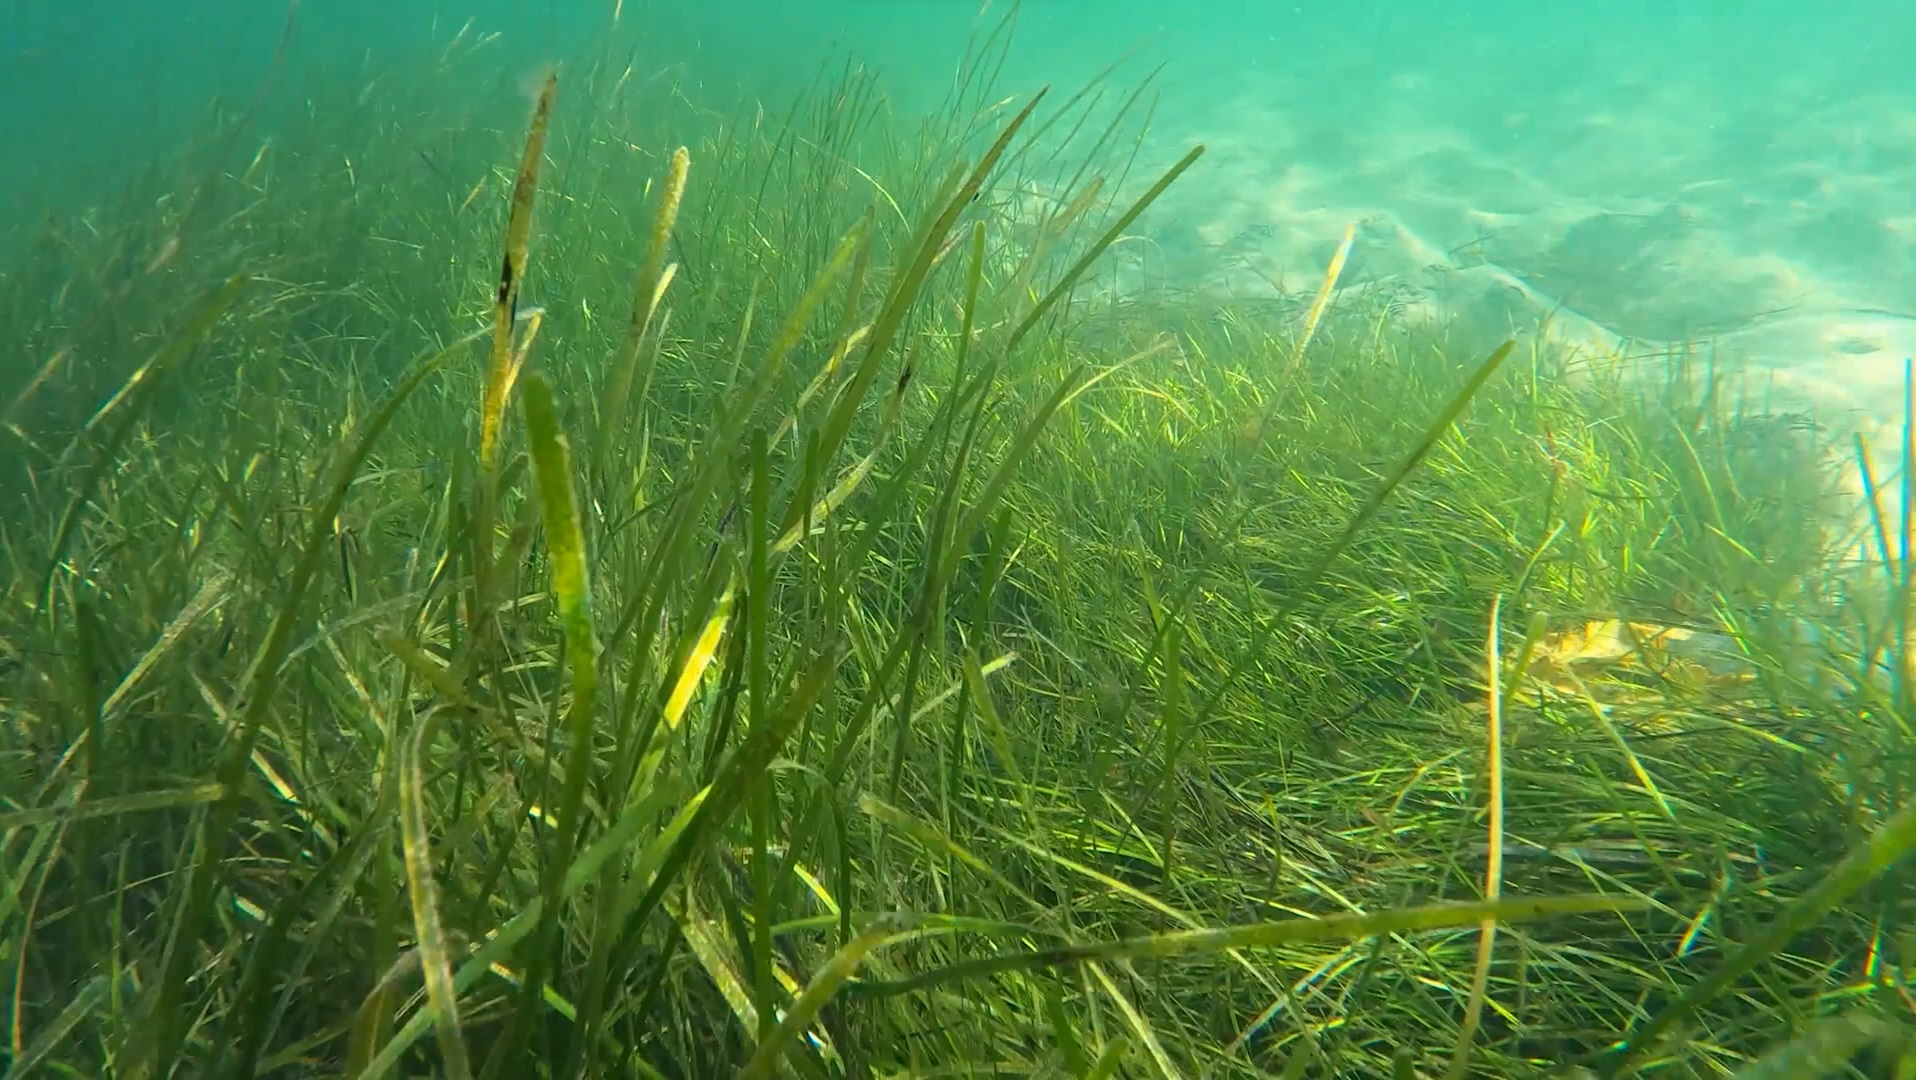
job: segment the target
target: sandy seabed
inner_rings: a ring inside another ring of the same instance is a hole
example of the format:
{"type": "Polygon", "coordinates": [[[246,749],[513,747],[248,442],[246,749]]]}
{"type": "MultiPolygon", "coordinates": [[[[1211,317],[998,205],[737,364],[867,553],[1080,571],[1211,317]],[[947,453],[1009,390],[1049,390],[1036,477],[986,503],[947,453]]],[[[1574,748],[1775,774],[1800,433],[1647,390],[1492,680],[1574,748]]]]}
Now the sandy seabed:
{"type": "Polygon", "coordinates": [[[1422,74],[1388,79],[1371,109],[1339,115],[1286,106],[1283,87],[1249,87],[1228,106],[1159,122],[1160,156],[1194,141],[1208,144],[1204,162],[1170,191],[1133,257],[1138,272],[1243,300],[1312,291],[1347,225],[1359,227],[1341,291],[1386,289],[1437,314],[1502,318],[1522,328],[1555,310],[1560,333],[1596,348],[1702,342],[1835,409],[1900,408],[1904,359],[1916,354],[1916,104],[1887,96],[1825,103],[1806,90],[1796,109],[1782,102],[1744,103],[1727,112],[1704,107],[1705,91],[1659,83],[1600,108],[1576,94],[1466,126],[1453,120],[1422,74]]]}
{"type": "Polygon", "coordinates": [[[1547,333],[1591,358],[1652,355],[1692,342],[1781,403],[1810,408],[1830,427],[1869,431],[1885,457],[1894,455],[1905,413],[1905,359],[1916,355],[1916,104],[1893,95],[1833,97],[1807,82],[1779,82],[1762,95],[1731,95],[1709,84],[1682,85],[1659,73],[1618,73],[1600,90],[1571,90],[1498,113],[1460,103],[1436,73],[1408,72],[1378,79],[1364,96],[1328,105],[1318,89],[1258,74],[1220,105],[1165,113],[1154,126],[1146,157],[1169,159],[1194,141],[1207,144],[1206,158],[1164,198],[1123,251],[1127,275],[1241,301],[1306,296],[1314,290],[1348,225],[1357,235],[1338,295],[1384,292],[1405,316],[1533,333],[1548,312],[1547,333]]]}

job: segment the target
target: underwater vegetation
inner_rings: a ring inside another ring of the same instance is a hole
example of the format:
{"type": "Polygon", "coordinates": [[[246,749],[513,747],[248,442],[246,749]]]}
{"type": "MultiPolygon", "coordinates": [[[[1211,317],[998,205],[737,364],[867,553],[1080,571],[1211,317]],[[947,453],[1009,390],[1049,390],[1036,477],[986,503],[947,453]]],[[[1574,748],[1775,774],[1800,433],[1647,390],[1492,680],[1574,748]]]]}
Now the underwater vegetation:
{"type": "Polygon", "coordinates": [[[1895,462],[1859,443],[1872,497],[1859,569],[1823,433],[1686,355],[1575,376],[1541,347],[1408,330],[1329,286],[1301,313],[1094,289],[1100,267],[1203,148],[1148,176],[1133,157],[1150,82],[1008,96],[990,78],[1005,26],[975,40],[943,114],[895,117],[871,74],[835,68],[787,114],[715,115],[619,39],[543,83],[528,126],[516,89],[450,101],[442,84],[487,62],[456,39],[437,67],[375,83],[308,87],[305,114],[259,138],[247,114],[220,119],[200,181],[177,192],[157,173],[79,224],[48,222],[0,277],[5,516],[0,517],[0,972],[8,991],[8,1076],[1911,1076],[1910,782],[1912,521],[1884,510],[1895,462]]]}

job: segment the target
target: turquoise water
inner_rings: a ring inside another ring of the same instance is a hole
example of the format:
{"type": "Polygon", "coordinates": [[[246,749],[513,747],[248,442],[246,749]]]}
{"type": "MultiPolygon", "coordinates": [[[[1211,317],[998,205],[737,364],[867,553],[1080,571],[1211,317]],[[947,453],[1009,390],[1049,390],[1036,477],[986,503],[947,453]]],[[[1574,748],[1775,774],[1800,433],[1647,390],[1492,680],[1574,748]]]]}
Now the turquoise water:
{"type": "MultiPolygon", "coordinates": [[[[1782,126],[1822,109],[1871,98],[1916,103],[1916,74],[1908,63],[1916,28],[1890,0],[1809,6],[1787,3],[1631,2],[1584,8],[1526,3],[1378,3],[1353,12],[1342,5],[1213,0],[1200,4],[1028,0],[1022,11],[1009,85],[1070,84],[1130,50],[1145,64],[1165,62],[1166,113],[1182,118],[1216,114],[1250,84],[1270,79],[1271,101],[1313,119],[1340,122],[1371,110],[1393,77],[1419,71],[1440,79],[1455,122],[1478,127],[1541,102],[1574,95],[1599,105],[1629,106],[1629,84],[1640,79],[1701,96],[1670,110],[1691,113],[1703,143],[1738,139],[1756,151],[1764,133],[1708,123],[1712,102],[1736,101],[1750,119],[1782,126]]],[[[137,11],[111,0],[21,0],[0,28],[0,87],[14,104],[3,120],[8,139],[25,139],[29,153],[8,155],[8,171],[63,168],[103,140],[179,137],[211,96],[247,97],[263,74],[287,14],[278,3],[182,0],[137,11]]],[[[629,0],[627,25],[660,38],[661,51],[691,57],[707,76],[773,90],[809,75],[827,47],[845,47],[886,72],[903,101],[937,96],[979,9],[967,0],[733,0],[691,5],[629,0]]],[[[503,32],[505,60],[563,55],[601,36],[612,5],[608,0],[444,3],[309,2],[300,7],[291,60],[293,76],[356,67],[368,53],[397,64],[446,40],[470,17],[479,33],[503,32]]]]}

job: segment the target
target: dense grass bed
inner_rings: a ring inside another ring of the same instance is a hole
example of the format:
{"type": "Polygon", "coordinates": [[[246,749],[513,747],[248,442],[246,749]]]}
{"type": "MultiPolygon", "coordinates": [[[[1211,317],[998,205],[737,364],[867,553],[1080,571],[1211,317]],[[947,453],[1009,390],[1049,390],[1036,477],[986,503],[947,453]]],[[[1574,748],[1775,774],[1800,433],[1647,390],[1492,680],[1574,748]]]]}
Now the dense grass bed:
{"type": "MultiPolygon", "coordinates": [[[[190,184],[132,184],[122,203],[36,231],[0,279],[8,431],[0,537],[0,966],[10,1001],[11,1075],[700,1076],[1906,1076],[1910,889],[1896,863],[1916,840],[1907,791],[1909,523],[1866,513],[1866,536],[1842,536],[1829,433],[1683,355],[1590,370],[1467,326],[1434,336],[1351,291],[1312,313],[1100,291],[1099,266],[1199,151],[1157,175],[1132,159],[1149,96],[1113,77],[1078,92],[1011,95],[990,83],[1003,28],[975,42],[944,115],[894,117],[871,76],[846,67],[784,115],[717,116],[611,43],[546,86],[528,136],[518,98],[444,100],[487,64],[455,43],[436,69],[307,89],[304,116],[221,120],[190,184]]],[[[1860,446],[1876,483],[1903,452],[1860,446]]]]}

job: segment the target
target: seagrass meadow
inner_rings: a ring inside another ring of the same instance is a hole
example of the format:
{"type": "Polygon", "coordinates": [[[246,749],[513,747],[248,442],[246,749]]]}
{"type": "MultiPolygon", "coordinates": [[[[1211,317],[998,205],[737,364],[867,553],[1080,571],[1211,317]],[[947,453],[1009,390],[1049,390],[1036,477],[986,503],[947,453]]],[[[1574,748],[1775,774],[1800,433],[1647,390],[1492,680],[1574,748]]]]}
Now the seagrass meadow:
{"type": "Polygon", "coordinates": [[[529,105],[470,40],[403,78],[334,73],[270,126],[240,103],[170,161],[79,220],[49,219],[12,238],[1,274],[0,949],[9,1076],[882,1077],[1914,1077],[1911,894],[1910,520],[1889,510],[1912,449],[1851,445],[1688,352],[1577,372],[1520,328],[1409,329],[1384,301],[1235,305],[1169,289],[1110,290],[1102,273],[1162,192],[1205,164],[1138,160],[1151,79],[1117,69],[1083,88],[998,86],[1005,23],[974,38],[943,112],[899,116],[873,74],[835,61],[789,109],[710,109],[670,66],[617,36],[561,65],[529,105]],[[1831,462],[1860,459],[1871,489],[1857,537],[1831,462]]]}

